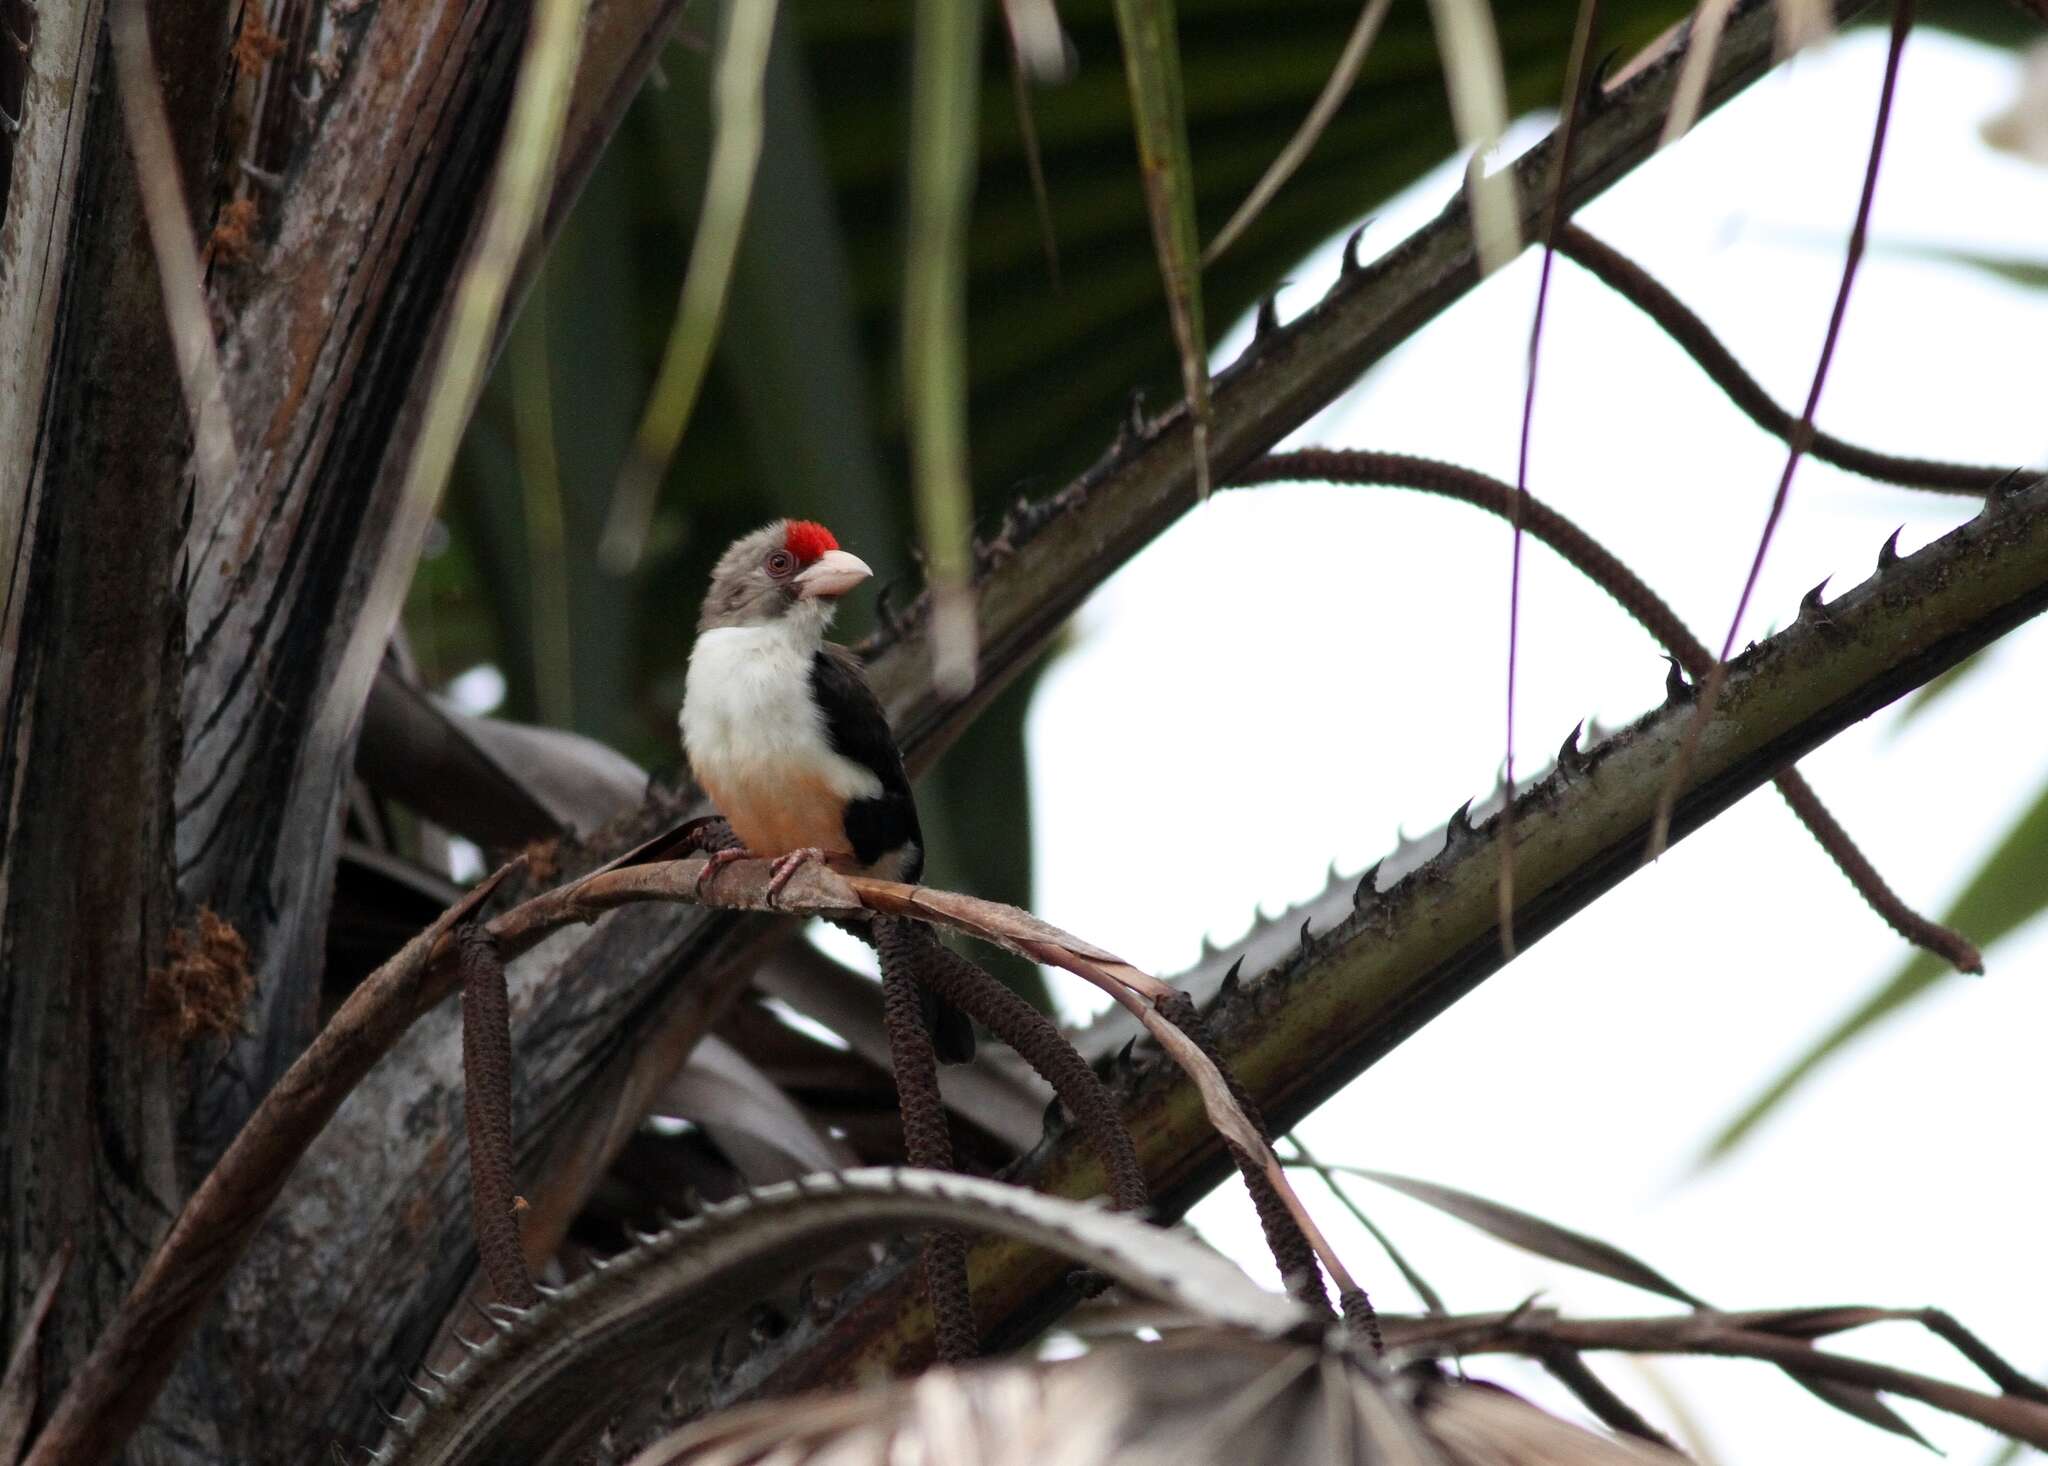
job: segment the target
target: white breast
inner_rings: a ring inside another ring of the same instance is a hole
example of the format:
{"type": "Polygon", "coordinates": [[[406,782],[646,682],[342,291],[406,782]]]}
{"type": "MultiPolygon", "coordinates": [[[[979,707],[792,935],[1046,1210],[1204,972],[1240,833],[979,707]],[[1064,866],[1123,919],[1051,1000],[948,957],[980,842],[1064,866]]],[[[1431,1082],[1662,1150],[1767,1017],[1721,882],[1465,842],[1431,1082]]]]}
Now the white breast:
{"type": "Polygon", "coordinates": [[[691,656],[680,722],[683,744],[694,774],[737,827],[743,805],[791,798],[799,789],[829,790],[839,803],[881,794],[879,777],[831,748],[822,713],[810,695],[811,662],[817,648],[816,630],[790,617],[766,626],[716,628],[700,633],[691,656]]]}

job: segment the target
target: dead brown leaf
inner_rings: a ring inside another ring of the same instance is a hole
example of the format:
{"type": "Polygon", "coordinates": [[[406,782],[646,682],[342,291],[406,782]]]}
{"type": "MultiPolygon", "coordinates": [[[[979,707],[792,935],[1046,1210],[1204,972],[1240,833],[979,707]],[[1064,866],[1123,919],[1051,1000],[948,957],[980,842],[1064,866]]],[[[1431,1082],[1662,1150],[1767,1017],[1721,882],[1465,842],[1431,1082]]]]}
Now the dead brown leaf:
{"type": "Polygon", "coordinates": [[[250,964],[247,944],[233,926],[211,909],[203,906],[191,926],[172,930],[168,943],[169,961],[149,972],[144,995],[145,1026],[151,1037],[176,1050],[202,1037],[231,1037],[243,1031],[244,1017],[256,980],[250,964]]]}

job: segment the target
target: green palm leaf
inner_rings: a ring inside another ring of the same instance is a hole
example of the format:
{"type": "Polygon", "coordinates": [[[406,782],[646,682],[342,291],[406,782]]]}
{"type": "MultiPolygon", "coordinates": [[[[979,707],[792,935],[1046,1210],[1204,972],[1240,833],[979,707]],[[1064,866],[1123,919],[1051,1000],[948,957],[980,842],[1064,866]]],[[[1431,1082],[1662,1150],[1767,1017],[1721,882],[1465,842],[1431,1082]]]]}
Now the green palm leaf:
{"type": "MultiPolygon", "coordinates": [[[[2044,790],[2032,807],[2006,835],[1941,919],[1987,948],[2048,908],[2048,790],[2044,790]]],[[[1712,1139],[1703,1158],[1708,1163],[1728,1154],[1836,1053],[1955,973],[1941,959],[1918,952],[1766,1088],[1712,1139]]]]}

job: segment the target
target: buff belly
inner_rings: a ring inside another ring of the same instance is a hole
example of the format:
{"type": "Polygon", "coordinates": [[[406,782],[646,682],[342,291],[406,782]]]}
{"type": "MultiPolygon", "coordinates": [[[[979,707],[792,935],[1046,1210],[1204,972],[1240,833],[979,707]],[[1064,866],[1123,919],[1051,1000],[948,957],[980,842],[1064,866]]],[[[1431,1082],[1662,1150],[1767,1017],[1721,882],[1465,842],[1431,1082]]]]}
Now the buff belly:
{"type": "Polygon", "coordinates": [[[747,779],[724,783],[703,780],[708,795],[750,853],[771,857],[804,848],[817,848],[832,854],[850,855],[844,830],[844,800],[821,779],[794,776],[770,783],[747,779]]]}

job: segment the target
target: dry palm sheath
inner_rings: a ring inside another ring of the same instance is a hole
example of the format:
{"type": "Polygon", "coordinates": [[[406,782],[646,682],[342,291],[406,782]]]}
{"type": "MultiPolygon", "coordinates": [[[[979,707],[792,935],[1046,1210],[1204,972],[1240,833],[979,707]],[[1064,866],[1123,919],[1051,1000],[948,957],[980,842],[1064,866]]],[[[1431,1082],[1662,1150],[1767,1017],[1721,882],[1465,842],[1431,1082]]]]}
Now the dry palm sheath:
{"type": "Polygon", "coordinates": [[[482,1466],[483,1462],[572,1460],[578,1443],[594,1438],[616,1411],[659,1394],[672,1377],[767,1297],[793,1286],[818,1258],[846,1245],[934,1225],[995,1232],[1048,1247],[1138,1293],[1221,1325],[1269,1337],[1301,1332],[1320,1334],[1320,1325],[1297,1304],[1256,1288],[1231,1264],[1195,1241],[1125,1217],[995,1182],[919,1171],[856,1170],[771,1187],[658,1233],[531,1309],[491,1306],[493,1334],[458,1371],[415,1386],[429,1403],[401,1421],[376,1459],[406,1466],[482,1466]]]}
{"type": "MultiPolygon", "coordinates": [[[[1507,1312],[1393,1320],[1390,1344],[1408,1366],[1391,1378],[1334,1344],[1317,1319],[1291,1301],[1267,1294],[1199,1243],[1129,1218],[996,1183],[928,1172],[863,1169],[770,1187],[639,1240],[636,1247],[530,1309],[493,1307],[490,1333],[460,1368],[413,1385],[427,1403],[400,1419],[372,1458],[389,1466],[473,1466],[510,1460],[543,1463],[571,1460],[615,1418],[691,1369],[764,1298],[798,1288],[798,1277],[822,1254],[910,1227],[948,1224],[1023,1239],[1106,1274],[1124,1287],[1211,1325],[1186,1336],[1259,1360],[1264,1399],[1279,1381],[1270,1350],[1306,1350],[1302,1373],[1344,1359],[1353,1385],[1442,1380],[1419,1361],[1475,1353],[1518,1353],[1561,1364],[1590,1408],[1623,1433],[1657,1437],[1584,1369],[1581,1351],[1716,1355],[1768,1360],[1811,1380],[1879,1390],[1921,1401],[2037,1445],[2048,1442],[2048,1393],[1938,1311],[1849,1307],[1724,1313],[1707,1310],[1643,1319],[1578,1320],[1527,1304],[1507,1312]],[[1997,1394],[1815,1348],[1816,1339],[1884,1320],[1921,1323],[1985,1373],[1997,1394]]],[[[1585,1461],[1648,1460],[1587,1436],[1540,1458],[1585,1461]]],[[[728,1400],[748,1393],[745,1380],[714,1362],[710,1390],[728,1400]]],[[[786,1444],[789,1403],[778,1402],[767,1431],[786,1444]]],[[[1340,1459],[1340,1451],[1325,1448],[1303,1458],[1340,1459]]],[[[658,1433],[675,1417],[638,1423],[658,1433]]],[[[1505,1459],[1495,1452],[1445,1459],[1505,1459]]]]}

